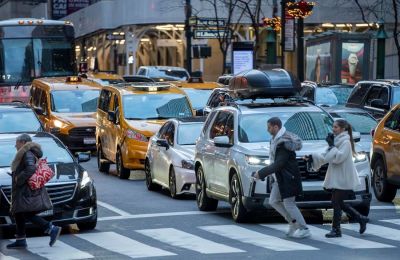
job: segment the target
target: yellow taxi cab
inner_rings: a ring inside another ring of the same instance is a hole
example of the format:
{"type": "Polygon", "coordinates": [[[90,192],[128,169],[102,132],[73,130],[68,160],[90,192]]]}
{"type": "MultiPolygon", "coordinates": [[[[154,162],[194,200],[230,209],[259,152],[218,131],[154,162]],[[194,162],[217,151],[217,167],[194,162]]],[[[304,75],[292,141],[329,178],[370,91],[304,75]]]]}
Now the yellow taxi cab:
{"type": "Polygon", "coordinates": [[[196,110],[196,115],[201,117],[204,113],[203,111],[210,96],[215,88],[219,88],[223,86],[216,82],[204,82],[201,77],[191,77],[188,81],[184,81],[170,82],[178,87],[182,88],[188,96],[194,109],[196,110]]]}
{"type": "Polygon", "coordinates": [[[111,163],[115,163],[120,179],[128,179],[130,175],[130,170],[137,170],[144,169],[145,158],[148,146],[149,138],[155,134],[166,120],[170,118],[180,118],[193,116],[193,111],[189,100],[182,90],[168,83],[136,83],[134,84],[126,83],[113,86],[104,86],[101,92],[98,104],[97,112],[96,135],[98,167],[99,171],[104,172],[108,172],[111,163]]]}
{"type": "Polygon", "coordinates": [[[121,75],[120,77],[120,75],[108,72],[103,72],[91,71],[86,74],[87,78],[87,79],[92,80],[102,85],[102,86],[106,86],[112,84],[124,83],[125,81],[121,75]]]}
{"type": "Polygon", "coordinates": [[[33,81],[31,91],[30,104],[43,124],[46,131],[53,133],[72,151],[83,150],[96,150],[95,130],[96,126],[96,114],[97,103],[102,86],[94,82],[75,76],[69,77],[40,78],[33,81]]]}
{"type": "Polygon", "coordinates": [[[400,103],[391,109],[379,123],[376,128],[372,131],[373,139],[371,155],[372,181],[371,181],[376,198],[381,201],[390,202],[395,198],[398,188],[400,188],[400,129],[400,103]]]}

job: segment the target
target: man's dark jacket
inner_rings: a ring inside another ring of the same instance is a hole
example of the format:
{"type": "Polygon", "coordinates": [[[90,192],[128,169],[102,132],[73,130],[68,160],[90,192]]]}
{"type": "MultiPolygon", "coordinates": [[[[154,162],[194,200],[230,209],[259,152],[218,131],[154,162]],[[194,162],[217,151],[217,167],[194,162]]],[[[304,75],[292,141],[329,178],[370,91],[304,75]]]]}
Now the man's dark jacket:
{"type": "Polygon", "coordinates": [[[276,148],[274,162],[258,171],[260,179],[263,179],[269,175],[275,173],[279,188],[282,199],[290,197],[296,196],[302,193],[302,187],[301,176],[296,159],[296,155],[295,151],[301,149],[301,140],[295,135],[289,132],[285,132],[276,142],[276,148]]]}
{"type": "Polygon", "coordinates": [[[45,188],[45,187],[32,191],[28,184],[28,180],[36,172],[36,163],[37,159],[42,157],[43,155],[40,145],[33,142],[28,142],[18,151],[11,165],[12,175],[12,188],[11,207],[10,212],[13,214],[23,212],[41,212],[52,208],[52,204],[45,188]]]}

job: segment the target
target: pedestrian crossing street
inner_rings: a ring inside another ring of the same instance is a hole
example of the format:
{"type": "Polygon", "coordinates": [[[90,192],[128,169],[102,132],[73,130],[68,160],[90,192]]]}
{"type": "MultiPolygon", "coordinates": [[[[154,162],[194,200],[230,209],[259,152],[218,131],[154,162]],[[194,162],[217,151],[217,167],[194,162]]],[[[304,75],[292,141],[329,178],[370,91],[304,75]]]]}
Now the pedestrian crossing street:
{"type": "MultiPolygon", "coordinates": [[[[290,239],[285,237],[284,233],[288,228],[286,224],[270,224],[236,225],[238,224],[196,226],[189,232],[174,228],[139,229],[129,233],[129,237],[113,231],[95,231],[86,233],[70,234],[63,234],[53,248],[48,247],[48,237],[34,237],[28,238],[28,250],[31,254],[52,260],[75,259],[88,259],[97,258],[86,248],[98,247],[108,251],[116,257],[123,255],[132,258],[160,257],[177,256],[184,250],[206,255],[219,254],[242,254],[248,252],[248,246],[277,252],[322,250],[327,246],[346,249],[380,249],[400,247],[400,219],[377,220],[374,224],[368,224],[366,233],[362,235],[358,234],[359,225],[356,223],[342,224],[343,238],[328,239],[324,236],[330,230],[330,225],[309,225],[312,235],[310,239],[290,239]],[[77,239],[79,243],[69,244],[71,238],[77,239]]],[[[3,241],[0,259],[9,260],[19,260],[18,255],[12,250],[5,249],[5,241],[3,241]]]]}

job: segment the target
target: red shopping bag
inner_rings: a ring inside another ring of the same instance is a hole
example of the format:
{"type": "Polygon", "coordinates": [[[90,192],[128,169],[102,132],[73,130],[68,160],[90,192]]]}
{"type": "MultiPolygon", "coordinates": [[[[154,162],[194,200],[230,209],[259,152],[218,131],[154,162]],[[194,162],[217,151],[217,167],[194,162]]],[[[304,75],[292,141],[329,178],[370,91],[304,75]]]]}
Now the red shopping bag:
{"type": "Polygon", "coordinates": [[[35,173],[29,178],[28,183],[28,184],[32,190],[40,189],[41,188],[55,175],[53,171],[49,166],[47,163],[47,158],[43,159],[39,159],[37,163],[37,167],[35,173]]]}

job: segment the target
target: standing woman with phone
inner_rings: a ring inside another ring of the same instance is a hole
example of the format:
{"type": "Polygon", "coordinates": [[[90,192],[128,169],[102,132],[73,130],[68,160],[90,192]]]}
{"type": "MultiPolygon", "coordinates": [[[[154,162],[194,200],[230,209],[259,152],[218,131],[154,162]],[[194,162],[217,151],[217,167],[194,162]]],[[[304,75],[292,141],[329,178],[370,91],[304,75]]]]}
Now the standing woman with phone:
{"type": "Polygon", "coordinates": [[[323,164],[329,163],[328,168],[323,185],[325,190],[332,190],[332,205],[334,211],[332,225],[332,229],[329,233],[325,235],[328,238],[341,237],[341,231],[340,226],[342,211],[344,211],[353,218],[359,222],[360,226],[359,234],[365,233],[366,225],[369,220],[367,217],[362,215],[350,205],[344,201],[356,188],[360,183],[354,163],[352,158],[355,153],[354,142],[352,135],[352,127],[346,120],[338,119],[333,123],[333,134],[329,133],[326,139],[329,146],[327,150],[326,154],[313,154],[305,157],[305,160],[311,163],[313,169],[319,169],[323,164]]]}

